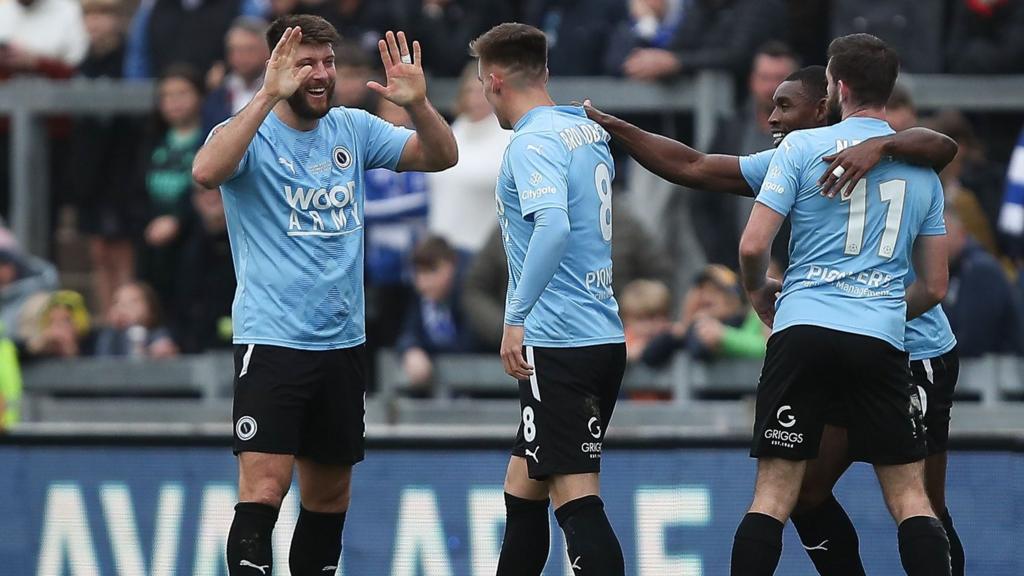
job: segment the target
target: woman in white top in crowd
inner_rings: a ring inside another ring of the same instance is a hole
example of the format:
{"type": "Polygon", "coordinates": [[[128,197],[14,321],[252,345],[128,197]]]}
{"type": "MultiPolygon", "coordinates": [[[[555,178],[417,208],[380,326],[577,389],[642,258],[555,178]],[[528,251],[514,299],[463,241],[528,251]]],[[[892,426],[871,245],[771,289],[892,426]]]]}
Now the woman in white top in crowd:
{"type": "Polygon", "coordinates": [[[512,133],[501,129],[484,96],[475,61],[466,66],[461,77],[459,94],[456,110],[457,116],[451,126],[460,151],[459,161],[456,166],[446,171],[429,174],[430,188],[429,227],[432,233],[442,236],[456,249],[475,253],[482,247],[496,223],[495,210],[495,185],[505,149],[512,133]]]}

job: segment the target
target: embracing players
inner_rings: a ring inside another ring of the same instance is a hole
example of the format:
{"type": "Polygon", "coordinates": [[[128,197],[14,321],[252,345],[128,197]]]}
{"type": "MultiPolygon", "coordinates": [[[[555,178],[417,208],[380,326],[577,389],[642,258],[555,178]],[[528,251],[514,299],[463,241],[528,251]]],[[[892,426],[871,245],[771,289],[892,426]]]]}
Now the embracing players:
{"type": "Polygon", "coordinates": [[[773,330],[758,388],[752,455],[759,459],[753,504],[736,531],[732,557],[733,576],[773,575],[781,552],[782,528],[796,505],[807,462],[817,456],[828,407],[839,401],[846,411],[852,457],[873,464],[887,505],[898,526],[900,556],[906,573],[915,576],[950,574],[949,540],[929,501],[924,482],[924,460],[927,448],[918,393],[910,378],[904,343],[905,321],[919,316],[942,300],[948,281],[942,189],[935,172],[891,161],[882,162],[844,192],[841,204],[823,197],[819,181],[827,168],[821,158],[867,138],[892,133],[885,119],[885,107],[898,73],[898,57],[882,40],[862,33],[835,39],[829,47],[829,108],[841,110],[843,121],[831,127],[794,132],[785,137],[771,162],[741,241],[740,256],[743,280],[754,309],[773,330]],[[791,261],[783,284],[766,276],[771,243],[787,214],[792,219],[791,261]],[[918,279],[905,289],[912,251],[918,279]]]}
{"type": "MultiPolygon", "coordinates": [[[[913,381],[919,388],[927,433],[926,486],[933,507],[941,519],[950,540],[953,576],[964,575],[964,553],[945,503],[946,454],[951,406],[959,365],[953,334],[940,306],[936,306],[906,324],[905,346],[910,358],[913,381]]],[[[818,458],[809,462],[792,520],[814,565],[822,576],[864,576],[857,534],[846,512],[832,494],[833,487],[852,462],[846,429],[849,419],[842,404],[836,402],[828,409],[818,458]]],[[[743,157],[704,154],[675,141],[649,132],[588,106],[588,116],[597,121],[641,164],[661,177],[681,185],[753,197],[766,177],[775,149],[743,157]]],[[[876,136],[822,159],[830,164],[819,180],[829,197],[857,181],[887,155],[914,164],[932,166],[937,173],[952,160],[958,149],[950,138],[923,128],[912,128],[898,133],[876,136]]],[[[825,67],[811,65],[792,74],[775,90],[775,109],[768,120],[777,146],[790,131],[825,126],[827,120],[839,120],[828,113],[825,67]]]]}
{"type": "Polygon", "coordinates": [[[544,33],[530,25],[500,24],[472,42],[472,54],[479,59],[479,78],[501,125],[515,132],[506,151],[496,188],[497,211],[510,272],[501,355],[507,373],[519,380],[522,418],[505,479],[507,521],[497,572],[498,576],[540,576],[549,552],[548,508],[549,496],[566,539],[570,565],[576,574],[619,576],[625,574],[621,548],[604,512],[598,482],[603,438],[614,408],[625,367],[624,333],[612,291],[611,253],[613,164],[604,129],[586,118],[582,108],[555,106],[547,91],[547,43],[544,33]]]}
{"type": "Polygon", "coordinates": [[[206,189],[221,186],[238,285],[233,308],[235,354],[234,449],[239,461],[239,500],[226,547],[230,575],[272,574],[271,535],[281,503],[291,484],[294,465],[298,470],[301,506],[289,556],[289,571],[296,576],[335,573],[339,561],[343,527],[349,503],[352,466],[363,459],[365,389],[363,267],[363,187],[366,170],[382,167],[400,171],[440,171],[456,164],[458,147],[447,124],[428,102],[418,43],[414,42],[411,55],[403,32],[389,33],[378,43],[388,85],[370,83],[371,89],[408,111],[417,131],[398,128],[360,110],[331,107],[336,75],[333,47],[339,39],[336,30],[320,17],[300,15],[280,17],[270,28],[266,36],[273,51],[262,88],[243,111],[214,130],[194,161],[193,178],[206,189]]]}

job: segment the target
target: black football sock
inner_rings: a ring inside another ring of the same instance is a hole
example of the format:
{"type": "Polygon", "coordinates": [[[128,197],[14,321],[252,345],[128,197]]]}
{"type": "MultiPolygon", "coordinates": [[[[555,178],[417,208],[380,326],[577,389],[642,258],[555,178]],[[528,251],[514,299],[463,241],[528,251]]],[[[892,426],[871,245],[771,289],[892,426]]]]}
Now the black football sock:
{"type": "Polygon", "coordinates": [[[938,519],[926,516],[915,516],[905,520],[899,525],[898,532],[899,550],[902,564],[908,576],[951,576],[951,570],[949,541],[941,523],[938,519]]]}
{"type": "Polygon", "coordinates": [[[589,495],[565,503],[554,512],[564,534],[567,546],[568,558],[574,572],[589,576],[623,576],[625,572],[623,556],[619,542],[605,514],[602,500],[597,495],[589,495]]]}
{"type": "Polygon", "coordinates": [[[322,576],[326,574],[332,575],[336,573],[342,547],[342,535],[346,513],[325,513],[313,512],[301,507],[291,543],[289,558],[289,568],[292,576],[322,576]]]}
{"type": "Polygon", "coordinates": [[[846,512],[834,496],[830,495],[826,501],[814,508],[791,518],[806,551],[821,576],[866,576],[859,554],[859,540],[855,529],[846,512]]]}
{"type": "Polygon", "coordinates": [[[549,554],[550,540],[549,518],[548,513],[549,499],[539,501],[524,499],[505,493],[506,519],[505,529],[497,569],[496,576],[541,576],[549,554]]]}
{"type": "Polygon", "coordinates": [[[731,576],[769,576],[773,575],[780,559],[782,548],[782,536],[784,524],[771,516],[750,512],[745,515],[735,534],[731,560],[731,576]]]}
{"type": "Polygon", "coordinates": [[[227,550],[228,571],[230,576],[252,576],[256,574],[263,576],[270,576],[272,572],[272,532],[278,516],[278,509],[268,505],[254,502],[241,502],[235,505],[235,515],[228,535],[227,550]]]}
{"type": "Polygon", "coordinates": [[[962,543],[956,531],[948,509],[944,509],[940,519],[947,535],[949,541],[951,561],[952,576],[964,576],[965,568],[965,555],[962,543]]]}

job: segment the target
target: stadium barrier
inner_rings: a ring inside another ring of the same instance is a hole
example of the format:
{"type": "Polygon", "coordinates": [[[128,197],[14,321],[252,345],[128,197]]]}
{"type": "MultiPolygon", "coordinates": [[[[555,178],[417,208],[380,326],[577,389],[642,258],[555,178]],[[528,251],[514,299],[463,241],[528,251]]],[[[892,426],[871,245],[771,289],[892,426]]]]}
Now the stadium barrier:
{"type": "MultiPolygon", "coordinates": [[[[76,79],[69,81],[34,79],[15,79],[0,84],[0,116],[9,116],[11,121],[10,171],[11,225],[23,246],[34,254],[47,254],[49,243],[49,188],[45,120],[47,116],[66,114],[93,115],[121,113],[144,114],[152,111],[155,103],[155,84],[151,82],[76,79]]],[[[722,72],[702,72],[696,76],[667,83],[640,83],[608,77],[554,78],[549,85],[556,102],[566,103],[591,98],[598,107],[615,114],[648,114],[662,118],[662,134],[675,135],[674,117],[680,113],[691,113],[694,120],[693,141],[699,149],[706,149],[712,140],[718,119],[735,113],[736,98],[731,78],[722,72]]],[[[899,79],[911,92],[919,109],[926,110],[949,107],[972,111],[1024,111],[1024,76],[904,75],[899,79]]],[[[429,85],[431,98],[442,111],[452,111],[458,91],[458,81],[454,79],[432,79],[429,85]]]]}
{"type": "MultiPolygon", "coordinates": [[[[21,576],[226,576],[223,552],[236,498],[235,467],[226,436],[124,435],[92,436],[70,430],[65,434],[0,436],[0,573],[21,576]]],[[[434,430],[433,436],[385,434],[370,428],[367,461],[357,466],[340,573],[349,576],[493,576],[504,521],[502,482],[509,443],[452,430],[434,430]]],[[[629,574],[640,576],[726,576],[733,533],[749,502],[755,469],[742,438],[633,437],[620,434],[606,442],[601,489],[609,515],[621,541],[629,574]]],[[[967,553],[969,574],[1016,576],[1024,573],[1024,551],[1014,544],[1023,532],[1024,484],[1013,480],[1024,474],[1024,438],[996,437],[956,443],[950,456],[948,502],[967,553]]],[[[869,574],[901,574],[894,528],[869,467],[856,464],[838,484],[837,493],[858,529],[865,566],[869,574]]],[[[275,574],[287,575],[287,555],[298,506],[294,487],[285,501],[274,537],[275,574]]],[[[792,529],[788,527],[779,574],[799,576],[815,574],[792,529]]],[[[551,556],[544,576],[570,576],[560,532],[553,522],[551,556]]]]}

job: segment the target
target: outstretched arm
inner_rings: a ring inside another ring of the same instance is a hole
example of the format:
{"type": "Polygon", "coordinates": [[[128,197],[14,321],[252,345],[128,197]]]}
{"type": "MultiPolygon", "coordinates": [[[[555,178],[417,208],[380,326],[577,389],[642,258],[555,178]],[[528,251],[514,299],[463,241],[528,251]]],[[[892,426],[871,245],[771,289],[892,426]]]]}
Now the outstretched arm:
{"type": "Polygon", "coordinates": [[[958,152],[958,146],[955,141],[945,135],[923,127],[914,127],[894,134],[872,138],[822,159],[830,164],[819,180],[823,196],[833,197],[851,183],[855,183],[866,175],[883,157],[890,156],[902,161],[921,166],[930,166],[938,173],[950,163],[958,152]],[[841,168],[839,177],[835,175],[837,168],[841,168]]]}
{"type": "Polygon", "coordinates": [[[387,78],[385,87],[374,81],[366,83],[369,88],[407,111],[416,130],[405,146],[397,166],[397,171],[414,171],[431,172],[442,171],[455,165],[459,159],[456,141],[448,124],[430,103],[426,95],[426,83],[421,60],[421,49],[418,41],[414,41],[411,55],[404,32],[398,32],[397,36],[389,30],[383,39],[377,43],[387,78]]]}
{"type": "Polygon", "coordinates": [[[598,123],[622,145],[630,155],[645,168],[661,178],[682,186],[751,197],[755,195],[741,173],[739,158],[735,156],[705,154],[675,140],[643,130],[635,125],[593,108],[588,101],[583,104],[588,117],[598,123]]]}

